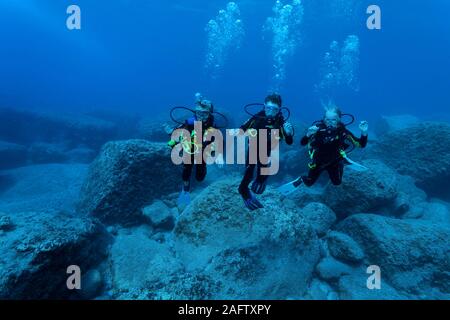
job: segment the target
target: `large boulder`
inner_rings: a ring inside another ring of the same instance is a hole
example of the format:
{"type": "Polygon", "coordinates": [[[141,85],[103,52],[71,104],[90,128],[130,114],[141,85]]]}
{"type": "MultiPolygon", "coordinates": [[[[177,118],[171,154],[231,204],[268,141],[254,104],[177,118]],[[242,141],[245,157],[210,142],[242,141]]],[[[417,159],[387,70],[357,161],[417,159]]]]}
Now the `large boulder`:
{"type": "Polygon", "coordinates": [[[311,225],[318,235],[318,236],[322,236],[326,234],[331,227],[336,221],[336,214],[329,208],[325,205],[321,203],[317,202],[313,202],[306,205],[301,211],[307,222],[311,225]]]}
{"type": "Polygon", "coordinates": [[[430,201],[424,201],[417,204],[403,215],[402,218],[407,219],[417,219],[426,220],[434,223],[446,225],[450,225],[450,205],[446,202],[435,200],[430,201]]]}
{"type": "Polygon", "coordinates": [[[388,165],[396,170],[401,174],[413,177],[416,181],[417,185],[423,189],[430,195],[440,196],[448,198],[449,192],[448,182],[450,178],[450,154],[448,146],[450,145],[450,124],[446,123],[430,122],[425,122],[400,130],[390,132],[382,136],[381,138],[370,150],[371,157],[381,158],[388,165]]]}
{"type": "Polygon", "coordinates": [[[100,219],[103,223],[128,225],[142,222],[144,217],[141,210],[144,206],[165,195],[178,190],[180,177],[179,171],[171,161],[170,151],[164,143],[153,143],[143,140],[112,141],[105,145],[95,161],[91,164],[88,175],[82,188],[78,209],[82,214],[89,214],[100,219]]]}
{"type": "Polygon", "coordinates": [[[332,256],[336,258],[345,262],[352,263],[358,263],[362,261],[364,257],[364,253],[357,243],[351,238],[347,235],[336,231],[331,231],[327,236],[327,242],[328,248],[332,256]]]}
{"type": "Polygon", "coordinates": [[[338,299],[338,295],[328,283],[315,278],[316,279],[313,279],[308,290],[307,299],[318,300],[336,300],[338,299]]]}
{"type": "Polygon", "coordinates": [[[75,114],[48,112],[41,112],[30,110],[24,110],[0,108],[0,140],[8,141],[20,144],[29,145],[35,142],[60,143],[65,143],[71,148],[75,147],[82,144],[97,149],[104,143],[109,140],[116,138],[118,128],[114,123],[93,117],[79,114],[75,114]]]}
{"type": "Polygon", "coordinates": [[[171,281],[174,274],[183,274],[184,272],[182,265],[176,258],[168,243],[154,240],[152,229],[147,226],[142,226],[136,228],[119,230],[111,249],[109,259],[109,263],[111,266],[111,277],[112,281],[111,285],[112,295],[118,299],[149,299],[148,294],[155,294],[147,289],[153,286],[157,286],[158,283],[167,285],[171,281]]]}
{"type": "Polygon", "coordinates": [[[431,201],[424,207],[423,214],[420,218],[424,220],[430,221],[437,224],[450,226],[450,204],[440,201],[431,201]]]}
{"type": "Polygon", "coordinates": [[[411,115],[398,115],[394,116],[382,116],[375,125],[375,133],[379,136],[383,135],[390,132],[407,128],[419,124],[420,120],[416,117],[411,115]]]}
{"type": "Polygon", "coordinates": [[[450,299],[450,246],[450,227],[423,220],[402,220],[370,214],[358,214],[348,218],[339,225],[338,230],[352,237],[365,252],[364,264],[369,265],[376,265],[381,268],[382,284],[386,281],[399,292],[412,298],[443,299],[450,299]]]}
{"type": "Polygon", "coordinates": [[[358,272],[355,272],[349,275],[344,275],[339,279],[337,287],[339,294],[339,299],[344,300],[405,300],[409,297],[400,293],[385,281],[382,282],[380,288],[375,288],[369,289],[367,285],[367,281],[370,274],[367,274],[363,269],[358,272]]]}
{"type": "Polygon", "coordinates": [[[421,189],[416,186],[413,177],[397,175],[398,194],[395,200],[394,208],[390,211],[396,216],[406,216],[414,214],[423,203],[427,201],[427,194],[421,189]]]}
{"type": "Polygon", "coordinates": [[[154,142],[166,142],[170,140],[170,134],[165,130],[173,129],[175,129],[176,124],[170,124],[161,119],[149,118],[144,118],[139,121],[137,128],[139,138],[148,140],[154,142]]]}
{"type": "Polygon", "coordinates": [[[175,217],[179,211],[175,208],[169,208],[163,201],[157,200],[149,206],[144,207],[142,211],[144,215],[155,229],[170,230],[174,228],[175,221],[175,217]]]}
{"type": "Polygon", "coordinates": [[[295,203],[289,200],[282,201],[281,196],[270,187],[260,199],[265,208],[252,212],[246,209],[238,192],[239,179],[227,179],[215,183],[204,190],[181,215],[174,230],[174,249],[188,271],[201,270],[212,279],[221,282],[222,286],[214,297],[220,299],[240,298],[251,299],[260,299],[264,298],[281,299],[291,297],[300,297],[305,294],[315,266],[320,258],[320,245],[315,231],[302,215],[295,203]]]}
{"type": "MultiPolygon", "coordinates": [[[[73,291],[67,289],[66,282],[69,276],[66,269],[73,264],[80,267],[82,275],[106,258],[106,250],[109,240],[100,224],[89,219],[80,218],[62,213],[34,212],[23,212],[10,215],[11,227],[7,230],[0,231],[0,299],[55,299],[80,298],[83,290],[83,281],[81,285],[81,291],[73,291]]],[[[91,296],[83,296],[87,298],[94,298],[91,296]]]]}
{"type": "Polygon", "coordinates": [[[326,188],[323,196],[323,200],[338,216],[338,218],[342,218],[348,215],[361,212],[373,212],[381,208],[393,206],[398,193],[398,184],[396,172],[388,167],[383,162],[376,160],[366,160],[361,163],[370,169],[365,172],[355,172],[346,168],[341,186],[336,186],[329,184],[326,188]]]}
{"type": "Polygon", "coordinates": [[[316,270],[320,278],[326,281],[337,281],[341,277],[352,273],[352,268],[349,266],[331,257],[326,257],[316,266],[316,270]]]}
{"type": "Polygon", "coordinates": [[[27,148],[21,145],[17,144],[0,141],[0,169],[6,169],[20,167],[26,164],[27,160],[27,148]]]}

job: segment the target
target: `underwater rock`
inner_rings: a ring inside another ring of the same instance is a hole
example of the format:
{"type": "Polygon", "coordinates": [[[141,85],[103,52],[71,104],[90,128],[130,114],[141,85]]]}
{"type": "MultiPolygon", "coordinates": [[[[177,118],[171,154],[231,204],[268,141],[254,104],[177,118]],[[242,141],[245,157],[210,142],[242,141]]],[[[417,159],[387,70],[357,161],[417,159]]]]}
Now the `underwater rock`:
{"type": "Polygon", "coordinates": [[[14,228],[14,224],[12,222],[10,217],[5,215],[3,215],[0,211],[0,230],[3,231],[9,231],[13,229],[14,228]]]}
{"type": "Polygon", "coordinates": [[[337,294],[329,284],[325,282],[318,279],[314,278],[311,283],[310,287],[308,290],[308,294],[307,298],[315,300],[335,300],[339,299],[337,294]]]}
{"type": "Polygon", "coordinates": [[[148,218],[150,222],[155,228],[169,230],[173,230],[175,222],[174,219],[173,212],[164,202],[157,200],[151,205],[143,208],[142,211],[143,215],[148,218]]]}
{"type": "Polygon", "coordinates": [[[120,110],[107,108],[107,109],[97,109],[91,110],[85,113],[85,115],[95,119],[99,119],[108,123],[114,124],[115,130],[115,135],[114,139],[119,140],[135,138],[137,135],[138,122],[140,121],[141,117],[138,113],[132,112],[128,109],[124,109],[120,110]]]}
{"type": "Polygon", "coordinates": [[[24,110],[0,108],[0,140],[8,141],[20,144],[29,145],[35,142],[43,142],[60,144],[64,142],[70,147],[74,147],[80,145],[86,145],[92,148],[97,149],[107,141],[117,138],[117,127],[114,123],[96,118],[88,116],[76,114],[66,114],[47,112],[40,112],[29,110],[24,110]]]}
{"type": "Polygon", "coordinates": [[[450,226],[450,205],[442,202],[432,201],[433,202],[423,203],[423,213],[420,218],[431,222],[437,224],[450,226]]]}
{"type": "Polygon", "coordinates": [[[302,215],[295,203],[289,200],[282,201],[281,196],[269,186],[264,195],[258,198],[265,207],[254,212],[247,210],[238,192],[239,179],[224,179],[209,186],[196,197],[181,215],[174,230],[174,247],[178,256],[189,271],[201,269],[213,279],[221,282],[224,286],[216,298],[228,298],[237,297],[249,299],[267,298],[280,299],[292,296],[301,296],[305,294],[315,266],[320,258],[320,244],[314,230],[302,215]]]}
{"type": "Polygon", "coordinates": [[[450,298],[449,276],[450,264],[450,249],[448,245],[450,241],[450,228],[423,220],[402,220],[368,214],[360,214],[349,217],[338,226],[338,230],[347,234],[355,240],[363,250],[365,254],[364,262],[368,265],[378,265],[381,269],[382,279],[387,280],[391,286],[401,293],[414,298],[424,295],[429,299],[446,297],[450,298]]]}
{"type": "Polygon", "coordinates": [[[33,164],[61,163],[65,163],[68,159],[65,147],[61,145],[39,142],[41,143],[35,143],[31,145],[28,151],[29,155],[30,161],[33,164]]]}
{"type": "MultiPolygon", "coordinates": [[[[170,133],[165,132],[165,126],[167,126],[163,119],[148,118],[144,118],[139,122],[138,127],[138,134],[139,138],[147,140],[154,142],[163,142],[167,143],[170,139],[170,133]]],[[[172,127],[176,127],[173,124],[172,127]]]]}
{"type": "Polygon", "coordinates": [[[149,288],[160,284],[161,287],[167,286],[173,279],[173,275],[180,274],[185,274],[182,266],[176,258],[169,244],[155,241],[150,238],[151,232],[150,228],[146,226],[142,226],[128,230],[128,234],[122,229],[116,238],[112,246],[109,259],[112,270],[112,285],[113,295],[118,299],[149,299],[148,294],[154,294],[149,288]]]}
{"type": "Polygon", "coordinates": [[[103,285],[103,281],[102,274],[97,269],[93,269],[82,275],[81,282],[81,287],[80,294],[83,299],[92,299],[97,297],[101,292],[103,285]]]}
{"type": "Polygon", "coordinates": [[[316,270],[321,279],[328,281],[338,280],[341,276],[351,274],[353,269],[349,266],[339,261],[338,261],[331,257],[326,257],[316,266],[316,270]]]}
{"type": "Polygon", "coordinates": [[[282,154],[282,158],[280,162],[280,175],[273,178],[277,179],[281,177],[289,178],[289,180],[293,180],[304,173],[307,170],[310,160],[307,149],[293,148],[287,147],[282,144],[280,148],[280,154],[282,154]]]}
{"type": "Polygon", "coordinates": [[[339,232],[334,231],[327,234],[327,239],[328,247],[332,256],[339,260],[351,263],[357,263],[362,261],[364,257],[364,253],[357,243],[353,239],[347,235],[339,232]]]}
{"type": "Polygon", "coordinates": [[[382,162],[378,160],[366,160],[361,163],[370,169],[365,172],[357,172],[347,169],[343,178],[342,185],[336,186],[330,184],[326,187],[323,198],[323,202],[331,208],[337,215],[339,219],[355,213],[366,212],[370,212],[382,208],[392,206],[398,194],[398,185],[396,172],[388,167],[382,162]]]}
{"type": "Polygon", "coordinates": [[[105,224],[118,224],[127,225],[141,223],[144,217],[141,208],[166,194],[174,192],[178,189],[180,176],[178,169],[171,163],[170,151],[164,143],[153,143],[143,140],[111,141],[105,145],[99,155],[90,166],[89,172],[82,189],[78,208],[82,214],[89,214],[98,218],[105,224]]]}
{"type": "MultiPolygon", "coordinates": [[[[167,281],[158,281],[149,285],[146,289],[142,290],[138,294],[138,298],[144,299],[161,300],[210,300],[217,296],[220,290],[221,284],[210,276],[200,273],[193,273],[179,272],[171,275],[167,281]]],[[[126,295],[128,298],[130,295],[126,295]]]]}
{"type": "Polygon", "coordinates": [[[22,146],[22,145],[0,141],[0,169],[8,169],[13,168],[20,167],[26,164],[28,155],[26,147],[22,146]]]}
{"type": "Polygon", "coordinates": [[[381,116],[381,118],[375,125],[375,132],[377,136],[381,136],[385,134],[393,131],[400,130],[419,124],[420,120],[416,117],[411,115],[399,115],[395,116],[381,116]]]}
{"type": "Polygon", "coordinates": [[[82,183],[87,173],[88,166],[77,164],[46,164],[44,165],[35,165],[2,171],[0,177],[0,182],[4,179],[7,183],[2,191],[0,199],[0,210],[9,213],[29,211],[49,212],[60,211],[74,211],[75,204],[78,198],[82,183]]]}
{"type": "Polygon", "coordinates": [[[397,175],[398,190],[398,194],[394,204],[393,210],[390,211],[395,216],[400,217],[404,217],[408,215],[412,215],[412,212],[416,212],[426,200],[427,196],[425,192],[417,187],[414,183],[413,177],[397,175]]]}
{"type": "Polygon", "coordinates": [[[80,146],[67,152],[66,153],[67,156],[69,160],[67,161],[70,163],[79,163],[88,164],[92,162],[95,158],[97,154],[95,150],[85,147],[80,146]]]}
{"type": "Polygon", "coordinates": [[[430,122],[425,122],[404,129],[391,132],[386,134],[368,150],[371,157],[381,158],[387,164],[401,174],[413,177],[419,187],[426,191],[429,196],[435,196],[445,199],[449,198],[450,192],[450,188],[448,182],[450,179],[450,153],[448,147],[450,144],[450,125],[446,123],[430,122]]]}
{"type": "MultiPolygon", "coordinates": [[[[311,203],[324,203],[323,195],[325,188],[318,184],[317,184],[309,188],[302,186],[298,188],[295,192],[288,196],[298,207],[304,207],[311,203]]],[[[288,181],[284,182],[287,183],[288,181]]]]}
{"type": "Polygon", "coordinates": [[[390,286],[386,281],[382,281],[380,289],[369,289],[367,286],[367,279],[369,275],[363,269],[350,275],[345,275],[340,278],[338,284],[339,299],[344,300],[403,300],[408,299],[408,297],[399,293],[399,292],[390,286]]]}
{"type": "Polygon", "coordinates": [[[336,216],[334,212],[324,204],[316,202],[312,202],[305,206],[301,211],[306,220],[313,228],[317,233],[319,237],[324,235],[331,227],[336,221],[336,216]]]}
{"type": "Polygon", "coordinates": [[[71,265],[76,265],[80,267],[81,271],[88,270],[106,257],[106,248],[109,240],[105,235],[103,227],[96,222],[88,219],[74,217],[63,213],[24,212],[14,214],[15,227],[13,231],[6,233],[2,236],[0,250],[0,299],[63,299],[71,297],[77,298],[79,293],[67,289],[66,282],[68,277],[67,268],[71,265]]]}

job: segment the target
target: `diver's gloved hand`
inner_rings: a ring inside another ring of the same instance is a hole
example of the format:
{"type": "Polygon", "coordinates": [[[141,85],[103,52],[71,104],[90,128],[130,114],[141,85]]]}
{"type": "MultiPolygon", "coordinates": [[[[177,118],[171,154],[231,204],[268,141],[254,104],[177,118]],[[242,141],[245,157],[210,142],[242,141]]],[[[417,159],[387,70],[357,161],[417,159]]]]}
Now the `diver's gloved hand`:
{"type": "Polygon", "coordinates": [[[283,126],[284,131],[287,136],[292,136],[294,133],[294,129],[291,123],[289,122],[285,122],[283,126]]]}
{"type": "Polygon", "coordinates": [[[264,193],[264,192],[266,188],[266,179],[262,180],[263,179],[257,179],[252,183],[251,190],[256,194],[260,194],[264,193]]]}
{"type": "Polygon", "coordinates": [[[167,144],[169,147],[173,149],[177,143],[176,141],[172,139],[173,140],[170,140],[167,144]]]}
{"type": "Polygon", "coordinates": [[[314,125],[315,126],[313,126],[309,128],[308,129],[306,136],[309,138],[310,137],[318,132],[319,128],[320,127],[318,127],[314,125]]]}
{"type": "Polygon", "coordinates": [[[369,126],[367,121],[361,121],[361,122],[359,126],[360,129],[362,133],[362,135],[367,136],[368,134],[368,132],[369,126]]]}

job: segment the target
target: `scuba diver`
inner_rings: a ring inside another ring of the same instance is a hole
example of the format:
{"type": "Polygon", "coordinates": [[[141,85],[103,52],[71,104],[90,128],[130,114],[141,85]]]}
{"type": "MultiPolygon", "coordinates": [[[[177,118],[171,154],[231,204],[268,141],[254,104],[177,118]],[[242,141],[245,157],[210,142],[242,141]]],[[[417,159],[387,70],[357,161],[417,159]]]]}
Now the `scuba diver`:
{"type": "MultiPolygon", "coordinates": [[[[195,177],[197,181],[201,182],[205,179],[207,172],[207,165],[203,159],[201,163],[194,163],[194,156],[203,149],[214,142],[214,137],[209,141],[196,142],[197,134],[194,128],[194,122],[201,121],[203,133],[201,137],[206,137],[208,131],[217,129],[216,127],[214,113],[214,107],[211,101],[204,99],[200,93],[196,93],[196,106],[194,110],[182,107],[177,107],[172,109],[171,114],[172,119],[178,123],[172,116],[173,110],[179,109],[183,109],[194,112],[193,116],[184,121],[184,122],[173,130],[184,129],[189,132],[193,142],[183,141],[183,137],[178,141],[171,139],[167,145],[173,149],[179,142],[182,146],[184,151],[191,155],[191,162],[183,164],[182,180],[183,184],[181,192],[178,199],[178,206],[187,206],[190,202],[190,196],[191,178],[192,172],[195,166],[195,177]]],[[[221,155],[218,155],[218,162],[219,164],[221,155]]]]}
{"type": "MultiPolygon", "coordinates": [[[[294,130],[292,124],[286,121],[282,113],[282,97],[277,94],[273,94],[266,97],[263,110],[254,115],[239,128],[245,132],[254,131],[258,138],[258,147],[259,145],[259,129],[267,129],[268,155],[270,158],[271,150],[270,142],[271,140],[271,129],[278,129],[280,133],[280,139],[284,139],[288,145],[293,145],[294,130]]],[[[262,164],[259,158],[256,165],[250,163],[248,154],[245,173],[238,190],[244,201],[247,208],[253,211],[259,208],[263,208],[263,206],[255,197],[252,193],[261,194],[265,191],[268,175],[261,174],[261,169],[269,165],[262,164]],[[256,167],[256,179],[254,180],[250,191],[249,186],[253,179],[255,169],[256,167]]],[[[254,105],[261,105],[259,104],[251,104],[254,105]]]]}
{"type": "Polygon", "coordinates": [[[358,138],[345,127],[349,125],[355,120],[352,115],[352,122],[348,124],[343,124],[342,119],[344,115],[336,106],[326,108],[326,113],[324,119],[315,123],[308,129],[306,134],[301,141],[302,146],[308,145],[311,161],[308,166],[310,171],[307,176],[302,176],[278,189],[283,195],[288,195],[294,191],[303,183],[308,187],[313,186],[318,179],[322,172],[327,171],[331,182],[336,186],[341,184],[345,165],[349,166],[356,171],[366,171],[367,168],[353,161],[347,157],[346,150],[352,146],[355,148],[365,148],[368,141],[368,125],[367,121],[362,121],[359,126],[362,136],[358,138]]]}

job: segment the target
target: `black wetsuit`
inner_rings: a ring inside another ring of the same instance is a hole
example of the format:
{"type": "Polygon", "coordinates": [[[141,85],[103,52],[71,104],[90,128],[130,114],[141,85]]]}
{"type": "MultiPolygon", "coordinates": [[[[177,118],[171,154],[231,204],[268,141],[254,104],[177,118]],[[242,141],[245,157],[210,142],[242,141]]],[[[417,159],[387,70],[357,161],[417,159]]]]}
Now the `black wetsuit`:
{"type": "MultiPolygon", "coordinates": [[[[191,164],[183,164],[183,168],[182,179],[184,183],[185,181],[184,191],[189,192],[190,190],[190,180],[192,172],[194,165],[196,170],[195,176],[196,180],[200,182],[204,180],[206,176],[207,172],[207,168],[206,164],[203,160],[202,156],[202,163],[194,163],[195,154],[191,154],[191,164]]],[[[184,124],[177,129],[186,129],[191,135],[194,130],[194,122],[197,121],[195,116],[187,120],[186,120],[184,124]]],[[[202,122],[203,135],[208,129],[214,128],[214,117],[211,115],[207,120],[202,122]]],[[[202,142],[203,149],[209,145],[209,144],[213,143],[214,139],[212,141],[202,142]]],[[[193,153],[195,152],[195,148],[192,144],[191,148],[191,152],[193,153]]]]}
{"type": "Polygon", "coordinates": [[[327,171],[331,180],[334,185],[340,185],[342,181],[344,163],[344,159],[340,152],[347,150],[352,145],[359,148],[363,148],[367,146],[368,137],[363,135],[359,138],[355,137],[344,125],[339,125],[336,129],[329,128],[322,122],[317,125],[320,131],[310,137],[304,136],[301,141],[302,146],[309,145],[309,153],[312,161],[309,165],[309,172],[307,176],[302,176],[302,182],[307,186],[312,186],[317,180],[323,171],[327,171]]]}
{"type": "MultiPolygon", "coordinates": [[[[268,155],[269,158],[271,154],[271,129],[278,129],[280,133],[280,139],[284,139],[289,146],[293,144],[293,135],[285,135],[283,127],[285,123],[284,117],[280,114],[274,118],[267,118],[264,111],[261,112],[252,117],[243,124],[240,128],[245,132],[250,129],[260,130],[261,129],[267,129],[268,155]]],[[[255,168],[257,169],[257,175],[255,182],[264,183],[268,180],[268,175],[261,175],[261,168],[269,166],[266,164],[261,163],[259,157],[258,158],[257,164],[250,164],[249,157],[247,154],[246,168],[244,176],[239,187],[239,192],[245,200],[249,199],[251,196],[249,186],[253,179],[255,168]]],[[[258,147],[259,145],[259,130],[258,133],[258,147]]]]}

